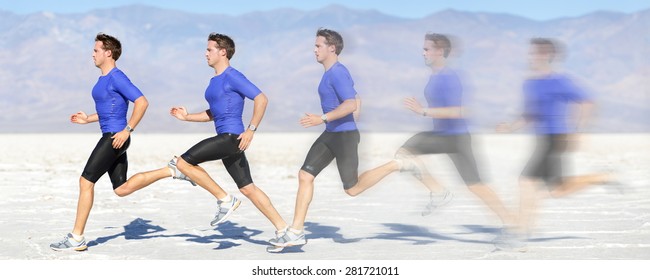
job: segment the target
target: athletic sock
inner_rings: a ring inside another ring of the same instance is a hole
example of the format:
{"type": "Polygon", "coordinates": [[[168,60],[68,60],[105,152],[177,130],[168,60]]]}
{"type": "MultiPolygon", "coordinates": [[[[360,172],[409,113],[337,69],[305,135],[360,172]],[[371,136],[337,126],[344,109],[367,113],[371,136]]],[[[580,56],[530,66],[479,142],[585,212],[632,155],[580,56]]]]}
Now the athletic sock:
{"type": "Polygon", "coordinates": [[[285,234],[288,229],[288,226],[286,226],[282,228],[275,231],[276,236],[280,237],[280,236],[285,234]]]}
{"type": "Polygon", "coordinates": [[[399,159],[394,159],[394,160],[396,163],[398,167],[398,170],[402,170],[403,165],[403,163],[404,165],[403,160],[399,159]]]}
{"type": "Polygon", "coordinates": [[[83,240],[84,236],[83,238],[83,235],[79,235],[72,233],[71,232],[72,237],[76,240],[74,241],[79,241],[83,240]]]}
{"type": "Polygon", "coordinates": [[[175,172],[173,168],[169,167],[168,168],[169,172],[170,170],[171,177],[175,177],[175,172]]]}
{"type": "Polygon", "coordinates": [[[230,202],[232,199],[232,197],[229,193],[227,196],[222,199],[220,199],[220,201],[225,202],[230,202]]]}
{"type": "Polygon", "coordinates": [[[288,231],[290,231],[296,234],[299,234],[303,232],[302,230],[298,230],[290,227],[289,226],[288,231]]]}

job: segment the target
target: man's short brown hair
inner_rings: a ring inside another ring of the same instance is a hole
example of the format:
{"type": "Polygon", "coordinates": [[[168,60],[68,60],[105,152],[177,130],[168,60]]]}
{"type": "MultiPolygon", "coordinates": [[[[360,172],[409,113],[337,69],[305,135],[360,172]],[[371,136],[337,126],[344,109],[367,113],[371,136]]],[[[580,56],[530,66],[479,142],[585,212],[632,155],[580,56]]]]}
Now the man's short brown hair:
{"type": "Polygon", "coordinates": [[[235,52],[235,44],[233,40],[228,36],[223,34],[215,33],[211,33],[208,38],[208,41],[215,41],[219,49],[225,49],[226,51],[226,57],[230,60],[233,56],[235,52]]]}
{"type": "Polygon", "coordinates": [[[116,38],[110,35],[102,33],[98,33],[96,36],[95,41],[99,41],[103,43],[103,49],[107,51],[111,51],[112,55],[110,56],[116,61],[117,61],[121,55],[122,49],[120,41],[116,38]]]}

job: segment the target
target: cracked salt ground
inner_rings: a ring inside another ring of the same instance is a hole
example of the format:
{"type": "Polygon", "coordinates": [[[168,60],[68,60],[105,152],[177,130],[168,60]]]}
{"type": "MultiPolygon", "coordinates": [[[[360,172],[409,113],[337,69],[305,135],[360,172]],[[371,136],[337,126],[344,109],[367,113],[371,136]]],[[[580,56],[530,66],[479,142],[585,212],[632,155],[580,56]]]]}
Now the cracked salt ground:
{"type": "MultiPolygon", "coordinates": [[[[433,175],[454,193],[454,200],[431,215],[424,217],[420,214],[428,200],[428,193],[413,179],[398,173],[392,174],[374,188],[356,198],[349,197],[343,192],[335,165],[331,165],[319,175],[305,228],[308,244],[281,254],[268,254],[265,249],[275,229],[238,190],[219,161],[203,166],[228,191],[242,200],[242,204],[227,222],[214,228],[209,226],[215,207],[215,200],[203,189],[168,178],[125,198],[119,198],[113,193],[108,177],[104,176],[95,187],[95,202],[85,234],[89,247],[85,252],[54,252],[47,246],[65,235],[73,226],[78,192],[78,177],[97,138],[95,134],[9,134],[0,138],[3,155],[0,212],[0,260],[278,260],[537,260],[646,260],[650,259],[650,159],[650,136],[645,134],[618,135],[606,134],[591,135],[579,153],[573,154],[577,163],[571,171],[580,174],[610,166],[619,171],[624,193],[607,191],[607,186],[599,186],[567,198],[545,201],[537,221],[537,230],[529,237],[527,253],[495,251],[492,242],[500,230],[500,223],[463,184],[448,157],[426,156],[425,160],[433,175]],[[48,139],[48,145],[39,144],[44,137],[48,139]]],[[[296,175],[307,150],[318,134],[291,133],[290,137],[277,133],[259,133],[247,153],[256,184],[265,191],[286,221],[291,222],[297,186],[296,175]],[[300,151],[291,153],[277,151],[300,151]]],[[[517,206],[517,178],[529,155],[530,137],[522,135],[476,135],[485,179],[512,210],[517,206]]],[[[139,134],[134,136],[129,152],[129,175],[163,166],[169,157],[180,153],[208,134],[139,134]]],[[[364,134],[360,147],[360,172],[391,159],[396,149],[412,134],[376,134],[364,134]]]]}

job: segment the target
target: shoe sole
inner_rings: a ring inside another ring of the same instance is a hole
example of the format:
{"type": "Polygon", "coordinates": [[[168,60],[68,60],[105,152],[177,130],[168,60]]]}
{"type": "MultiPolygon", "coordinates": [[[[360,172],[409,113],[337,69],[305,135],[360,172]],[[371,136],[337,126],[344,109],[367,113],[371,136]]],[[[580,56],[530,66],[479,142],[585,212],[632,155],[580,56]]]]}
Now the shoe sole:
{"type": "Polygon", "coordinates": [[[528,247],[526,246],[519,246],[515,247],[503,244],[494,244],[494,246],[497,250],[513,252],[517,252],[524,253],[528,251],[528,247]]]}
{"type": "Polygon", "coordinates": [[[197,186],[197,184],[191,180],[187,178],[181,178],[175,177],[177,178],[173,178],[176,179],[183,180],[188,182],[193,186],[197,186]]]}
{"type": "Polygon", "coordinates": [[[226,214],[223,218],[215,223],[210,223],[211,226],[215,226],[220,224],[226,221],[233,212],[240,206],[241,202],[239,199],[235,204],[226,214]]]}
{"type": "Polygon", "coordinates": [[[439,204],[434,208],[426,210],[421,213],[422,216],[427,216],[432,214],[437,210],[442,207],[448,205],[454,198],[453,194],[452,193],[448,193],[450,194],[442,200],[440,204],[439,204]]]}
{"type": "Polygon", "coordinates": [[[279,247],[289,247],[294,246],[305,245],[307,242],[306,238],[301,240],[296,241],[292,241],[285,243],[268,242],[274,246],[279,247]]]}
{"type": "Polygon", "coordinates": [[[266,251],[269,253],[277,253],[281,252],[286,248],[284,247],[275,246],[271,245],[273,246],[267,246],[266,251]]]}
{"type": "Polygon", "coordinates": [[[528,250],[528,248],[527,247],[521,248],[503,248],[497,247],[495,248],[501,251],[512,252],[526,253],[528,250]]]}
{"type": "Polygon", "coordinates": [[[192,186],[197,186],[197,184],[193,181],[186,177],[172,177],[173,179],[185,181],[189,182],[192,186]]]}
{"type": "Polygon", "coordinates": [[[83,251],[87,250],[87,245],[84,245],[79,247],[63,248],[65,249],[50,247],[50,248],[55,251],[83,251]]]}
{"type": "Polygon", "coordinates": [[[295,246],[301,246],[306,244],[307,243],[305,239],[305,243],[297,245],[282,246],[278,246],[274,245],[267,246],[266,251],[269,253],[279,253],[283,251],[284,249],[295,246]]]}

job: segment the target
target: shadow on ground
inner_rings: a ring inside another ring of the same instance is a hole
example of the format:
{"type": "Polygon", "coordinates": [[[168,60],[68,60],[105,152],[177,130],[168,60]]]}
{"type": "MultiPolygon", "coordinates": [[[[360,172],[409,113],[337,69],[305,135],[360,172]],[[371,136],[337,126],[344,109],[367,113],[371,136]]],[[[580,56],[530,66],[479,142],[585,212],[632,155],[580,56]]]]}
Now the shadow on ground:
{"type": "MultiPolygon", "coordinates": [[[[476,225],[459,225],[460,231],[448,234],[438,233],[427,227],[395,223],[389,223],[381,224],[386,228],[385,232],[364,238],[347,238],[340,233],[341,228],[307,221],[305,225],[306,239],[310,240],[317,239],[329,239],[337,243],[354,243],[366,239],[394,240],[410,242],[414,245],[424,245],[444,241],[451,241],[484,244],[491,244],[493,239],[501,233],[501,228],[476,225]]],[[[246,242],[258,245],[270,245],[267,241],[254,238],[262,233],[262,231],[248,228],[228,221],[211,230],[217,233],[206,235],[201,235],[185,233],[181,234],[163,234],[167,230],[160,226],[152,224],[151,220],[137,218],[123,227],[125,231],[112,235],[100,237],[88,243],[89,248],[107,243],[117,238],[122,237],[127,240],[139,240],[155,238],[184,238],[188,241],[204,244],[218,243],[214,250],[221,250],[240,246],[242,242],[246,242]]],[[[531,239],[527,242],[543,242],[552,240],[571,239],[581,239],[581,237],[571,236],[558,236],[542,238],[531,239]]],[[[284,249],[281,253],[298,253],[303,252],[303,246],[292,246],[284,249]]]]}
{"type": "Polygon", "coordinates": [[[259,245],[268,245],[267,241],[252,238],[262,233],[262,231],[247,228],[228,221],[220,225],[213,230],[219,233],[205,236],[194,234],[177,234],[169,235],[164,233],[166,229],[157,225],[151,224],[152,220],[147,220],[140,218],[136,218],[128,224],[123,227],[125,231],[115,234],[98,238],[88,243],[89,247],[95,246],[106,243],[121,236],[127,240],[139,240],[155,238],[186,238],[187,241],[205,244],[218,243],[218,246],[213,249],[217,250],[230,248],[242,245],[232,241],[235,240],[247,242],[259,245]]]}

